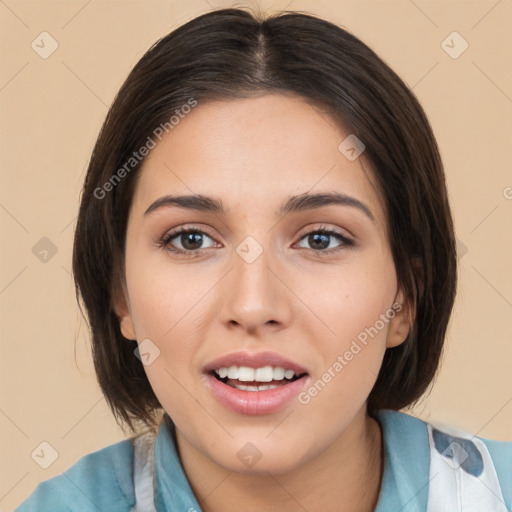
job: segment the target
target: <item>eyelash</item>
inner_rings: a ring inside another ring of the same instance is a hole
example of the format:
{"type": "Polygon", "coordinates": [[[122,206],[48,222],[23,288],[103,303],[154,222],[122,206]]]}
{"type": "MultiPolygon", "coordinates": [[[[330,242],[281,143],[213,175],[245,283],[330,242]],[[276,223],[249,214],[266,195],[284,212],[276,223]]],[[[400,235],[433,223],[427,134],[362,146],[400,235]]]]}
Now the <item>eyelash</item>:
{"type": "MultiPolygon", "coordinates": [[[[171,248],[170,243],[173,239],[184,233],[194,233],[208,236],[210,239],[214,240],[207,232],[196,228],[186,227],[182,227],[165,234],[159,243],[160,247],[173,253],[186,257],[194,257],[206,250],[207,249],[183,250],[175,248],[171,248]]],[[[321,233],[327,235],[331,235],[342,243],[338,247],[330,249],[323,249],[319,250],[313,249],[306,249],[317,253],[320,257],[329,256],[341,250],[350,248],[355,245],[354,241],[336,230],[322,226],[318,228],[303,234],[299,241],[313,234],[321,233]]]]}

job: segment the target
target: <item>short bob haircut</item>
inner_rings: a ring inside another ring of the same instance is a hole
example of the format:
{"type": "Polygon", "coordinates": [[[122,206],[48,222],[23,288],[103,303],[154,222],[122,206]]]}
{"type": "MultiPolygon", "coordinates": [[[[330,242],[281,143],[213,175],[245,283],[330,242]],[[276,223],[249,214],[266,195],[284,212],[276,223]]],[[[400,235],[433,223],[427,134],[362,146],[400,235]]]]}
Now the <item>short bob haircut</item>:
{"type": "Polygon", "coordinates": [[[286,12],[270,15],[229,8],[215,10],[187,22],[158,41],[147,51],[129,74],[112,104],[92,152],[83,189],[74,241],[73,268],[77,298],[85,307],[92,335],[92,353],[98,381],[117,422],[124,429],[123,421],[134,433],[139,422],[154,429],[163,410],[148,381],[142,363],[134,354],[138,342],[123,337],[114,306],[123,289],[125,240],[128,214],[143,158],[134,163],[133,154],[155,137],[155,129],[160,126],[169,127],[172,115],[187,111],[184,106],[191,103],[254,97],[272,93],[299,97],[325,112],[362,141],[365,147],[362,157],[372,167],[386,212],[388,235],[398,279],[414,317],[409,336],[401,345],[387,350],[376,382],[368,398],[367,411],[373,417],[378,409],[399,410],[416,402],[429,388],[436,374],[455,297],[457,281],[457,260],[453,222],[447,195],[443,166],[436,141],[426,115],[413,93],[387,64],[359,39],[334,24],[309,14],[286,12]]]}

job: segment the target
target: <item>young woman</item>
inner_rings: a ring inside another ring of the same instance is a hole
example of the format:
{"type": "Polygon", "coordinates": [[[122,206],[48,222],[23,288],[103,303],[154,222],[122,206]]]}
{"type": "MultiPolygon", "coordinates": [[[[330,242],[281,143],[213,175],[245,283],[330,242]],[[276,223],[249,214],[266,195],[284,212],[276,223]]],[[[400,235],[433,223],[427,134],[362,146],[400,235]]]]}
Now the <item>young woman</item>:
{"type": "Polygon", "coordinates": [[[85,182],[76,231],[73,262],[76,285],[90,321],[95,366],[101,387],[117,420],[134,431],[131,438],[85,456],[63,474],[40,484],[17,511],[205,511],[426,511],[505,512],[512,507],[512,444],[441,429],[400,412],[426,392],[437,370],[456,291],[456,257],[453,225],[437,143],[420,104],[398,76],[365,44],[341,28],[310,15],[293,13],[264,17],[236,9],[221,9],[198,17],[158,41],[135,66],[114,101],[94,148],[85,182]]]}

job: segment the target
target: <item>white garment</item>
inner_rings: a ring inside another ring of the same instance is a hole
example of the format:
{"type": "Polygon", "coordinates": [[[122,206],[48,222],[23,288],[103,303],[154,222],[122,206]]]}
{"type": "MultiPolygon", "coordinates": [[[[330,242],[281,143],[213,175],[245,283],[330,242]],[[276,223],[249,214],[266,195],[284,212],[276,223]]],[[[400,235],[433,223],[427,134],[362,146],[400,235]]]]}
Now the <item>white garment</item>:
{"type": "Polygon", "coordinates": [[[134,439],[134,487],[136,503],[130,512],[157,512],[154,503],[154,482],[155,468],[154,459],[155,435],[151,433],[147,433],[134,439]]]}
{"type": "Polygon", "coordinates": [[[430,451],[430,461],[429,490],[427,512],[507,512],[505,502],[494,465],[487,448],[483,442],[475,436],[452,427],[439,427],[427,423],[430,451]]]}

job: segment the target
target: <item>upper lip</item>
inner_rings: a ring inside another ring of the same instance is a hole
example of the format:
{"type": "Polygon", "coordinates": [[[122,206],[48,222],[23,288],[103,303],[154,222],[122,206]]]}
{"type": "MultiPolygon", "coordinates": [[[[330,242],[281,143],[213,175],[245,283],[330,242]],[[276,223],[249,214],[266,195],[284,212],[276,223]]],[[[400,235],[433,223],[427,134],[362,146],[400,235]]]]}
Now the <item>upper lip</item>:
{"type": "Polygon", "coordinates": [[[223,356],[209,363],[203,370],[207,373],[220,368],[234,366],[243,366],[253,368],[259,368],[267,366],[278,367],[293,370],[297,376],[308,372],[300,365],[284,357],[277,353],[268,351],[256,353],[251,353],[242,351],[238,351],[223,356]]]}

